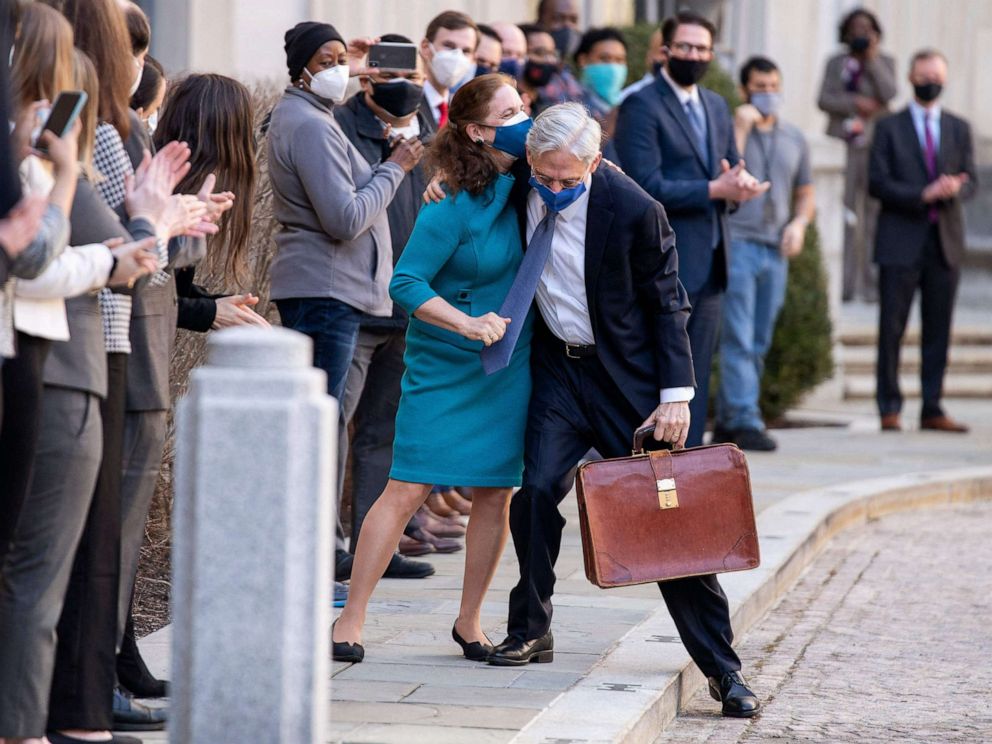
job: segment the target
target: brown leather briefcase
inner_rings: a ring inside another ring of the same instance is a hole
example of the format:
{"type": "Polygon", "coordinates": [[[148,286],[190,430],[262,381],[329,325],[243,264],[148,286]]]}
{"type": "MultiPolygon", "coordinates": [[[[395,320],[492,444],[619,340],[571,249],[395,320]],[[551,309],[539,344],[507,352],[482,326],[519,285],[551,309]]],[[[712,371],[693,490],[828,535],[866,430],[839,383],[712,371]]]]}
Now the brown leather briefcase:
{"type": "Polygon", "coordinates": [[[633,456],[588,462],[579,467],[576,483],[586,577],[595,585],[606,588],[669,580],[684,577],[750,569],[759,566],[759,551],[748,468],[743,452],[732,444],[712,445],[676,451],[643,451],[643,440],[653,432],[653,427],[643,427],[634,434],[633,456]]]}

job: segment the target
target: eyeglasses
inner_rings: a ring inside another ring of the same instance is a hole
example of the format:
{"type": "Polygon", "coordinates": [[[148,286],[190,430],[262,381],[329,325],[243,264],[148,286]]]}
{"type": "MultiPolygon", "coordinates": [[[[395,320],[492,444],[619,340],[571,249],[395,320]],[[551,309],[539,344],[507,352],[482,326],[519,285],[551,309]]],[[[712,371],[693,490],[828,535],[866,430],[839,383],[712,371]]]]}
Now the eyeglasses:
{"type": "Polygon", "coordinates": [[[686,42],[675,42],[669,47],[674,51],[678,52],[683,55],[687,55],[695,50],[700,57],[708,57],[712,55],[713,51],[712,47],[704,45],[696,45],[686,42]]]}
{"type": "Polygon", "coordinates": [[[558,63],[562,60],[557,50],[553,49],[550,50],[537,48],[537,49],[528,50],[527,57],[535,62],[558,63]]]}
{"type": "Polygon", "coordinates": [[[565,179],[555,179],[532,170],[532,176],[537,182],[546,187],[550,188],[556,183],[560,184],[563,189],[569,189],[577,187],[583,181],[584,177],[565,179]]]}

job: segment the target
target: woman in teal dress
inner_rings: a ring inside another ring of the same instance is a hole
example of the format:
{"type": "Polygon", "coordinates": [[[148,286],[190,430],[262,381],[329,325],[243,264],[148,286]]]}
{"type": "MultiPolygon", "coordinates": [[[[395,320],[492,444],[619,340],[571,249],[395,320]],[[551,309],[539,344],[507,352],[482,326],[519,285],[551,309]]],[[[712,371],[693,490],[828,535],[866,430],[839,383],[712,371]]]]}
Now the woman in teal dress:
{"type": "Polygon", "coordinates": [[[473,505],[466,538],[466,557],[461,606],[451,634],[468,659],[484,661],[492,647],[481,628],[480,608],[508,538],[508,510],[512,487],[521,484],[524,434],[531,387],[529,356],[531,317],[503,318],[496,314],[510,289],[523,257],[520,227],[509,197],[515,180],[508,172],[516,159],[524,156],[524,142],[531,123],[509,78],[494,73],[475,78],[458,90],[451,102],[448,122],[433,139],[427,161],[443,177],[449,198],[424,207],[394,272],[389,293],[412,315],[407,335],[406,366],[397,418],[390,481],[365,519],[354,559],[349,598],[333,631],[334,659],[357,662],[365,656],[360,636],[372,591],[385,570],[407,522],[426,499],[433,483],[456,483],[472,487],[473,505]],[[480,350],[500,340],[512,322],[523,325],[508,366],[490,375],[484,373],[480,350]]]}

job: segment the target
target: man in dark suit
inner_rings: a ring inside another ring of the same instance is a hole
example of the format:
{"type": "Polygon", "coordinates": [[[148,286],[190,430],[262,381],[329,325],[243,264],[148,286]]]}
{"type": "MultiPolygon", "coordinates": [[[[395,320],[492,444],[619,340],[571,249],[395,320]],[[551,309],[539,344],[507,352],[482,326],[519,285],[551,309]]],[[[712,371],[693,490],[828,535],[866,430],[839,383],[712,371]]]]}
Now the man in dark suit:
{"type": "Polygon", "coordinates": [[[942,109],[938,101],[947,73],[946,58],[937,50],[925,49],[915,54],[911,62],[909,79],[916,95],[907,108],[878,122],[870,152],[869,190],[881,203],[875,242],[875,261],[879,266],[880,303],[877,372],[877,399],[883,431],[899,431],[902,400],[898,377],[900,347],[916,289],[920,289],[922,306],[921,361],[922,406],[921,429],[966,433],[968,427],[948,417],[940,406],[956,290],[965,249],[962,201],[975,194],[976,180],[971,133],[968,122],[942,109]]]}
{"type": "MultiPolygon", "coordinates": [[[[686,327],[689,315],[688,297],[679,280],[675,238],[662,207],[631,180],[613,168],[600,168],[600,127],[578,103],[553,106],[536,119],[527,141],[532,190],[523,197],[528,251],[507,301],[530,278],[529,292],[519,294],[524,313],[534,296],[539,314],[532,349],[533,389],[525,438],[525,469],[522,488],[511,501],[510,524],[520,568],[520,581],[511,592],[507,638],[493,650],[489,664],[510,666],[553,660],[553,638],[550,630],[555,567],[564,523],[557,506],[571,488],[570,473],[591,446],[608,458],[629,454],[633,433],[642,423],[655,425],[655,438],[683,447],[690,423],[689,405],[694,383],[693,364],[686,327]]],[[[740,662],[731,645],[733,636],[726,597],[714,575],[660,583],[660,589],[687,648],[707,678],[726,715],[748,717],[761,707],[740,674],[740,662]]],[[[520,318],[504,305],[500,313],[520,318]]]]}
{"type": "Polygon", "coordinates": [[[677,236],[681,278],[692,306],[688,329],[698,386],[691,405],[692,421],[686,446],[700,446],[705,429],[710,368],[720,325],[722,295],[726,287],[730,240],[726,217],[731,206],[765,192],[769,184],[760,184],[746,170],[735,145],[732,122],[727,105],[720,96],[697,85],[712,59],[715,28],[707,19],[689,12],[682,12],[666,20],[661,29],[667,63],[655,82],[626,99],[620,109],[614,141],[621,165],[640,186],[663,205],[677,236]]]}

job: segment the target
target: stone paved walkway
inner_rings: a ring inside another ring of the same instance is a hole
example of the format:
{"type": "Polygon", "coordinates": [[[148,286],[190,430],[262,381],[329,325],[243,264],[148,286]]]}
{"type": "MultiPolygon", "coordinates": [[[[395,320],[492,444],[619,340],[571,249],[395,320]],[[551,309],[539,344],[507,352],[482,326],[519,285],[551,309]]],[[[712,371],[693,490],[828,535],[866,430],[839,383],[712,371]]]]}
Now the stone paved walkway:
{"type": "MultiPolygon", "coordinates": [[[[365,636],[367,660],[359,665],[333,664],[330,741],[387,744],[497,744],[509,741],[550,702],[578,681],[632,628],[658,609],[662,601],[654,585],[602,591],[585,580],[575,500],[571,496],[562,504],[567,524],[557,574],[555,628],[556,662],[519,669],[496,668],[461,660],[449,635],[460,593],[463,554],[431,557],[438,574],[424,581],[385,580],[375,593],[365,636]]],[[[926,470],[948,469],[992,463],[992,401],[949,401],[949,413],[971,423],[974,431],[966,436],[915,431],[882,435],[870,402],[800,410],[799,418],[844,421],[846,426],[782,430],[774,432],[781,445],[779,452],[748,454],[757,511],[801,491],[863,479],[926,470]]],[[[508,547],[484,607],[483,626],[495,642],[504,636],[507,595],[517,576],[515,558],[508,547]]],[[[168,627],[141,642],[151,669],[168,676],[168,627]]],[[[165,733],[141,735],[147,744],[166,742],[165,733]]],[[[905,418],[911,427],[916,405],[909,403],[905,418]]],[[[791,664],[794,657],[783,651],[780,662],[791,664]]],[[[610,706],[610,691],[604,691],[603,706],[610,706]]]]}
{"type": "Polygon", "coordinates": [[[801,577],[797,584],[742,641],[738,648],[752,685],[765,701],[764,713],[749,722],[720,718],[705,690],[696,695],[655,744],[716,744],[764,742],[992,742],[992,665],[988,664],[992,646],[992,543],[989,539],[992,504],[985,502],[896,514],[838,535],[801,577]]]}

